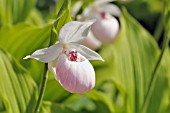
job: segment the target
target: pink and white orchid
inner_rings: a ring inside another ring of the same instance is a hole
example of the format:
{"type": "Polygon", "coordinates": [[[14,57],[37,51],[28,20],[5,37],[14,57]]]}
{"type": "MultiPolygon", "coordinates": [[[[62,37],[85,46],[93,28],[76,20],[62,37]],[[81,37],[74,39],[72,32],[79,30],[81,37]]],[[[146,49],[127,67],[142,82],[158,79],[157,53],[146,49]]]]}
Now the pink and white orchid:
{"type": "Polygon", "coordinates": [[[103,61],[102,57],[97,53],[90,49],[80,44],[79,44],[87,35],[91,26],[94,22],[93,20],[85,22],[81,22],[73,21],[66,24],[62,27],[59,33],[59,43],[53,45],[48,48],[41,49],[36,51],[31,55],[26,56],[24,59],[33,58],[42,62],[47,63],[48,63],[48,67],[50,71],[54,74],[55,77],[63,87],[66,90],[72,93],[85,93],[91,90],[95,85],[95,72],[92,65],[91,64],[88,60],[101,60],[103,61]]]}
{"type": "Polygon", "coordinates": [[[122,15],[121,14],[121,12],[117,5],[112,4],[108,3],[116,0],[96,0],[93,4],[86,8],[83,13],[81,18],[85,17],[84,18],[94,19],[98,20],[92,25],[92,31],[95,37],[101,41],[101,42],[105,43],[109,43],[113,42],[119,31],[119,23],[116,18],[111,15],[118,16],[122,15]]]}

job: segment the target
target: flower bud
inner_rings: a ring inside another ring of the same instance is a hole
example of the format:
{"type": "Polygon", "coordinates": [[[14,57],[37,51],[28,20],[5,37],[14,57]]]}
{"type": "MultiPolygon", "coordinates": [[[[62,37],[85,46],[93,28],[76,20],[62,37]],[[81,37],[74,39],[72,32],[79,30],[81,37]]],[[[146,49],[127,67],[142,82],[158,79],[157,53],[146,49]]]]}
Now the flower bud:
{"type": "Polygon", "coordinates": [[[97,18],[97,20],[92,26],[92,31],[95,37],[102,42],[107,44],[108,43],[112,43],[116,37],[119,31],[119,24],[117,20],[115,20],[117,19],[108,14],[105,14],[101,13],[101,18],[97,18]]]}

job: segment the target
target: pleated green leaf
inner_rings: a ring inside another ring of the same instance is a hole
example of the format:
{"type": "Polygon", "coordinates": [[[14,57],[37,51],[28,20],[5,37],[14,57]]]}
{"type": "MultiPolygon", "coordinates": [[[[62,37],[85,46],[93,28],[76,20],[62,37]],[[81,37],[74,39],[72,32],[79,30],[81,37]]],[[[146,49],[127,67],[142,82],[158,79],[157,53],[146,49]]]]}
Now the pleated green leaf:
{"type": "Polygon", "coordinates": [[[61,104],[56,103],[48,101],[44,101],[40,110],[40,113],[77,113],[79,112],[75,112],[67,107],[61,104]]]}
{"type": "Polygon", "coordinates": [[[65,1],[61,0],[58,0],[56,7],[56,9],[55,14],[56,18],[60,18],[60,17],[67,8],[68,10],[71,4],[71,1],[69,0],[63,0],[65,1]]]}
{"type": "MultiPolygon", "coordinates": [[[[121,29],[119,35],[113,44],[110,45],[103,48],[100,53],[105,60],[105,63],[93,63],[95,67],[96,71],[97,79],[97,88],[104,82],[112,80],[121,95],[123,102],[123,106],[118,106],[122,109],[127,113],[140,113],[143,103],[146,98],[145,96],[147,91],[152,74],[160,53],[160,50],[152,36],[137,22],[124,10],[122,18],[120,16],[121,29]]],[[[146,109],[146,113],[158,113],[160,108],[159,106],[162,104],[162,98],[164,95],[167,84],[165,83],[167,82],[166,78],[168,74],[166,69],[167,67],[162,63],[157,74],[159,74],[156,83],[157,83],[154,90],[150,99],[145,101],[149,102],[146,109]]]]}
{"type": "Polygon", "coordinates": [[[84,95],[76,94],[72,94],[74,95],[70,95],[69,98],[68,98],[62,103],[65,105],[69,108],[79,113],[84,110],[85,111],[91,112],[95,110],[96,109],[96,105],[95,104],[91,99],[84,95]]]}
{"type": "Polygon", "coordinates": [[[0,108],[1,112],[2,110],[6,113],[32,113],[35,106],[36,100],[35,102],[36,96],[37,88],[35,83],[31,77],[23,67],[14,59],[11,56],[1,49],[0,50],[0,67],[1,71],[0,78],[0,108]]]}
{"type": "Polygon", "coordinates": [[[170,49],[167,49],[162,60],[161,66],[162,65],[164,65],[159,68],[161,68],[161,72],[159,69],[159,72],[158,72],[160,76],[158,76],[158,79],[156,83],[155,92],[154,90],[153,95],[151,99],[152,106],[147,107],[149,108],[149,110],[148,112],[155,112],[153,109],[157,109],[158,106],[159,110],[160,111],[156,111],[156,112],[161,113],[169,113],[170,111],[170,102],[169,98],[170,94],[170,72],[169,68],[170,64],[170,49]],[[160,87],[161,86],[160,81],[162,81],[164,78],[164,86],[160,87]],[[159,96],[161,91],[165,92],[164,93],[164,95],[162,96],[163,97],[159,96]],[[161,98],[160,101],[161,99],[160,103],[161,103],[159,106],[158,98],[161,98]],[[163,88],[164,90],[161,89],[163,88]],[[155,97],[157,98],[154,98],[155,97]]]}
{"type": "Polygon", "coordinates": [[[18,60],[19,60],[22,65],[28,69],[35,80],[39,83],[40,81],[41,76],[43,68],[43,63],[41,63],[35,60],[23,60],[23,56],[24,57],[27,55],[31,54],[36,50],[48,46],[50,34],[51,24],[47,24],[42,26],[34,26],[26,24],[22,24],[22,23],[14,26],[8,27],[2,27],[0,30],[1,37],[0,40],[0,47],[6,50],[18,60]]]}
{"type": "Polygon", "coordinates": [[[115,112],[114,105],[112,101],[112,100],[102,93],[94,90],[92,91],[88,93],[87,92],[87,97],[89,97],[93,102],[94,100],[95,105],[96,103],[96,109],[91,113],[114,113],[115,112]]]}
{"type": "Polygon", "coordinates": [[[50,32],[51,24],[49,24],[42,26],[34,26],[26,24],[21,24],[23,23],[10,27],[2,27],[0,30],[1,37],[0,40],[0,47],[3,48],[8,51],[20,61],[23,61],[22,58],[27,55],[30,54],[37,49],[40,48],[45,45],[48,45],[49,41],[50,32]]]}
{"type": "Polygon", "coordinates": [[[114,106],[112,102],[113,101],[109,99],[104,93],[94,90],[84,95],[77,94],[73,94],[68,97],[68,98],[63,101],[62,100],[62,104],[66,106],[74,111],[78,113],[87,113],[85,112],[92,113],[114,113],[114,106]]]}
{"type": "Polygon", "coordinates": [[[67,97],[71,94],[63,88],[56,79],[55,80],[53,75],[52,74],[52,79],[50,79],[47,81],[46,90],[44,96],[44,100],[52,101],[61,102],[63,102],[66,98],[67,100],[67,97]]]}
{"type": "Polygon", "coordinates": [[[31,10],[35,5],[36,0],[0,0],[0,27],[3,26],[7,25],[11,25],[15,24],[19,22],[23,22],[27,17],[27,15],[28,17],[31,10]]]}
{"type": "Polygon", "coordinates": [[[4,96],[0,93],[0,113],[6,113],[6,112],[9,108],[8,103],[4,96]]]}

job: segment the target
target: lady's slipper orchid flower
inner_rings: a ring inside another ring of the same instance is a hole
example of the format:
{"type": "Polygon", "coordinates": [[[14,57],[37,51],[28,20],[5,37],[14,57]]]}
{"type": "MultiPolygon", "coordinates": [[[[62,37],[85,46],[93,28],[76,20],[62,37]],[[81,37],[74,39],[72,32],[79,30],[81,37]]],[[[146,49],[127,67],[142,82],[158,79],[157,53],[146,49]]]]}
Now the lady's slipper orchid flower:
{"type": "Polygon", "coordinates": [[[95,37],[101,41],[101,42],[105,43],[109,43],[113,42],[118,33],[119,29],[119,24],[116,18],[110,15],[119,16],[121,15],[121,11],[120,10],[116,5],[108,3],[115,0],[96,0],[93,4],[86,8],[82,15],[82,17],[93,19],[97,19],[97,23],[96,21],[92,26],[92,31],[95,37]]]}
{"type": "Polygon", "coordinates": [[[72,93],[85,93],[89,91],[94,87],[95,83],[95,73],[93,67],[89,61],[88,60],[103,60],[101,56],[95,52],[84,46],[79,44],[78,43],[82,41],[87,35],[91,26],[94,22],[93,19],[92,21],[82,22],[73,21],[66,24],[62,27],[59,33],[59,43],[53,45],[48,48],[41,49],[36,51],[31,55],[25,57],[24,59],[31,58],[33,58],[42,62],[47,63],[48,63],[48,67],[51,72],[55,75],[55,77],[63,87],[66,90],[72,93]]]}

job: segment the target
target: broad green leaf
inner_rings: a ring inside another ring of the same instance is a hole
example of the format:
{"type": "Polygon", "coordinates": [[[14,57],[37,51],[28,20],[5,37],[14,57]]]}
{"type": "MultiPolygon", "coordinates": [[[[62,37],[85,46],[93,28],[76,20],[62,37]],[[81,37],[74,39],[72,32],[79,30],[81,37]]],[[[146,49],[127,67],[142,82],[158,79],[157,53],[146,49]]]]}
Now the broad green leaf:
{"type": "Polygon", "coordinates": [[[161,100],[163,100],[162,103],[164,103],[160,105],[162,105],[163,111],[161,110],[160,109],[160,113],[162,112],[169,113],[170,111],[170,98],[169,100],[170,94],[170,70],[168,69],[170,65],[170,47],[167,51],[167,55],[166,53],[164,61],[163,63],[166,63],[168,72],[168,77],[167,75],[168,81],[168,87],[165,93],[165,97],[164,95],[165,98],[161,100]]]}
{"type": "Polygon", "coordinates": [[[32,8],[34,7],[35,3],[36,0],[0,0],[0,26],[8,25],[12,25],[17,23],[19,22],[23,22],[29,14],[32,8]]]}
{"type": "Polygon", "coordinates": [[[122,113],[123,112],[125,112],[125,108],[122,108],[123,104],[124,106],[124,101],[122,97],[126,96],[125,95],[124,89],[120,86],[122,85],[117,84],[115,80],[114,82],[111,80],[107,81],[109,80],[102,82],[97,88],[97,90],[103,93],[103,95],[105,95],[108,99],[112,101],[112,104],[114,104],[114,111],[122,113]]]}
{"type": "Polygon", "coordinates": [[[72,95],[63,102],[63,104],[67,106],[71,109],[72,109],[77,112],[80,113],[87,113],[85,112],[92,113],[114,113],[114,106],[111,99],[107,97],[104,93],[94,90],[84,95],[76,94],[74,94],[72,95]]]}
{"type": "Polygon", "coordinates": [[[56,7],[55,15],[56,19],[60,18],[60,17],[66,9],[70,9],[71,1],[69,0],[58,0],[56,7]]]}
{"type": "Polygon", "coordinates": [[[70,98],[67,98],[64,102],[63,100],[63,104],[67,106],[69,108],[77,112],[80,112],[84,110],[87,111],[92,112],[96,109],[96,105],[95,104],[91,99],[84,95],[78,94],[72,94],[72,95],[68,97],[70,98]]]}
{"type": "Polygon", "coordinates": [[[41,25],[45,24],[44,18],[42,16],[39,11],[40,10],[34,9],[32,11],[31,9],[30,15],[26,18],[25,23],[27,23],[35,25],[41,25]]]}
{"type": "MultiPolygon", "coordinates": [[[[167,67],[163,69],[165,71],[159,72],[163,77],[164,75],[164,79],[166,79],[164,83],[164,86],[162,86],[166,88],[166,90],[164,90],[164,94],[161,98],[161,105],[157,107],[160,107],[159,112],[160,113],[169,113],[170,111],[170,98],[169,100],[170,94],[170,89],[169,91],[170,87],[170,72],[169,68],[170,64],[170,49],[167,49],[165,52],[162,62],[162,66],[163,65],[167,67]]],[[[156,91],[159,91],[154,93],[156,95],[157,95],[158,98],[160,98],[159,95],[160,90],[161,92],[161,88],[159,88],[160,84],[156,84],[156,91]]],[[[155,103],[152,105],[157,105],[158,102],[156,102],[157,100],[157,98],[153,98],[152,101],[152,103],[155,103]]],[[[161,80],[160,76],[158,79],[161,80]]]]}
{"type": "Polygon", "coordinates": [[[40,108],[40,113],[77,113],[79,112],[75,112],[71,109],[70,109],[67,107],[61,104],[56,103],[48,101],[43,101],[41,109],[40,108]]]}
{"type": "Polygon", "coordinates": [[[1,93],[0,95],[0,113],[4,113],[8,110],[6,109],[9,109],[8,103],[6,99],[5,100],[4,95],[3,97],[1,93]]]}
{"type": "MultiPolygon", "coordinates": [[[[100,84],[106,81],[108,81],[112,80],[119,91],[119,93],[121,93],[124,104],[125,105],[121,107],[124,109],[126,113],[136,113],[140,112],[143,101],[144,102],[146,91],[148,87],[150,79],[150,77],[152,73],[158,58],[160,51],[156,43],[151,35],[137,22],[124,10],[123,12],[123,16],[120,18],[121,28],[119,35],[114,43],[114,44],[109,45],[102,48],[101,52],[100,52],[105,61],[105,63],[94,63],[95,68],[97,77],[97,88],[99,88],[100,84]],[[122,91],[119,90],[122,89],[122,91]]],[[[164,92],[167,84],[164,84],[167,82],[166,77],[167,73],[166,68],[164,64],[163,63],[159,69],[158,78],[156,83],[160,83],[155,86],[154,92],[152,92],[152,96],[151,100],[146,100],[150,102],[148,103],[146,113],[152,113],[150,112],[156,113],[159,111],[159,107],[161,104],[162,96],[164,96],[164,92]]]]}
{"type": "Polygon", "coordinates": [[[109,98],[105,95],[103,95],[105,94],[94,90],[92,91],[91,91],[85,95],[95,102],[96,106],[96,109],[92,112],[95,113],[114,113],[115,112],[114,105],[111,99],[109,98]]]}
{"type": "Polygon", "coordinates": [[[46,89],[44,97],[44,100],[55,102],[53,101],[58,102],[77,112],[79,113],[86,109],[86,111],[90,112],[91,113],[97,113],[95,112],[101,113],[105,112],[106,113],[110,113],[114,111],[114,109],[112,101],[103,93],[95,91],[90,91],[92,92],[87,93],[87,95],[73,94],[71,94],[63,89],[57,81],[53,79],[49,79],[51,80],[48,80],[46,89]]]}
{"type": "MultiPolygon", "coordinates": [[[[136,18],[142,21],[142,20],[144,21],[145,19],[145,21],[150,18],[153,18],[147,21],[152,22],[154,17],[154,16],[158,16],[158,12],[159,14],[162,10],[163,6],[163,0],[162,1],[158,0],[135,0],[128,2],[124,2],[123,5],[125,5],[129,12],[136,18]],[[143,8],[144,7],[146,8],[143,8]]],[[[146,23],[149,24],[151,23],[146,23]]]]}
{"type": "Polygon", "coordinates": [[[44,100],[53,101],[61,102],[65,100],[70,94],[70,93],[63,89],[65,88],[61,87],[61,86],[57,80],[55,80],[53,75],[52,74],[52,79],[50,79],[47,81],[46,90],[44,96],[44,100]]]}
{"type": "Polygon", "coordinates": [[[8,51],[20,61],[24,61],[23,60],[22,58],[27,55],[30,54],[37,49],[43,47],[44,45],[48,45],[49,41],[49,38],[51,25],[49,24],[42,26],[34,26],[26,24],[21,23],[14,26],[8,27],[2,27],[0,30],[1,37],[0,40],[0,47],[3,48],[8,51]]]}
{"type": "Polygon", "coordinates": [[[168,87],[168,76],[169,76],[168,72],[168,68],[170,66],[166,65],[165,66],[166,62],[164,62],[161,67],[160,67],[158,71],[158,75],[154,90],[153,90],[151,98],[145,101],[149,101],[148,102],[146,109],[146,113],[160,113],[164,112],[160,110],[162,108],[159,106],[166,106],[166,104],[163,98],[165,98],[166,97],[167,89],[169,90],[168,87]],[[167,66],[168,66],[168,67],[164,67],[167,66]]]}
{"type": "Polygon", "coordinates": [[[21,23],[14,26],[8,27],[2,27],[0,30],[1,37],[0,38],[0,47],[6,50],[12,55],[20,61],[31,73],[32,76],[33,74],[33,78],[39,83],[40,81],[43,68],[43,63],[41,63],[35,60],[23,60],[23,57],[30,54],[36,50],[47,46],[49,42],[50,30],[51,26],[52,25],[48,24],[41,26],[34,26],[26,24],[21,23]]]}
{"type": "Polygon", "coordinates": [[[6,108],[6,113],[32,113],[35,106],[35,100],[36,96],[37,88],[35,83],[31,77],[27,72],[17,61],[4,51],[1,48],[0,50],[0,65],[1,71],[0,78],[0,104],[2,109],[2,107],[6,108]]]}

